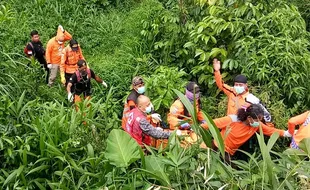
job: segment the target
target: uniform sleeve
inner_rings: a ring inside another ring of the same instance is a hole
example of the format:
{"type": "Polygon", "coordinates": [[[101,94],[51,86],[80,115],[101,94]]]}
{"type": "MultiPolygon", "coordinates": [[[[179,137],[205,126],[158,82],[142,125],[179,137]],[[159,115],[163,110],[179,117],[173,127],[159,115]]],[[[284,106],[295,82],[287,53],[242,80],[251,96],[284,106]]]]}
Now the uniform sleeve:
{"type": "Polygon", "coordinates": [[[199,110],[197,114],[197,118],[199,122],[200,120],[200,122],[205,120],[203,114],[201,110],[199,110]]]}
{"type": "Polygon", "coordinates": [[[272,127],[266,126],[265,124],[261,123],[260,123],[262,127],[263,134],[266,135],[270,136],[274,133],[277,132],[281,135],[279,136],[283,136],[285,131],[283,130],[272,127]]]}
{"type": "Polygon", "coordinates": [[[136,106],[135,102],[133,100],[129,100],[127,103],[130,110],[134,109],[136,106]]]}
{"type": "Polygon", "coordinates": [[[93,70],[90,69],[91,77],[91,78],[95,79],[96,76],[93,70]]]}
{"type": "Polygon", "coordinates": [[[169,132],[159,130],[154,127],[145,119],[141,119],[139,123],[140,125],[141,130],[146,134],[154,138],[159,139],[165,139],[169,138],[169,137],[171,133],[169,132]]]}
{"type": "Polygon", "coordinates": [[[69,32],[65,31],[64,32],[64,41],[67,41],[72,39],[72,36],[69,32]]]}
{"type": "Polygon", "coordinates": [[[46,59],[47,63],[51,63],[51,58],[52,48],[52,44],[50,40],[47,44],[46,51],[46,59]]]}
{"type": "Polygon", "coordinates": [[[167,118],[169,124],[171,129],[173,129],[180,124],[180,119],[179,121],[178,116],[183,115],[184,113],[184,107],[179,105],[178,104],[176,100],[170,108],[170,111],[167,118]]]}
{"type": "Polygon", "coordinates": [[[300,125],[304,123],[307,118],[308,114],[309,116],[310,111],[307,111],[302,114],[296,116],[289,119],[288,124],[288,130],[290,134],[294,134],[295,127],[296,125],[300,125]]]}
{"type": "Polygon", "coordinates": [[[62,51],[61,61],[60,66],[60,73],[63,74],[65,73],[65,63],[67,59],[67,52],[65,47],[62,51]]]}
{"type": "MultiPolygon", "coordinates": [[[[220,129],[224,128],[229,125],[233,122],[232,118],[230,116],[227,116],[219,118],[213,120],[214,124],[215,122],[216,127],[220,129]]],[[[205,123],[200,125],[202,126],[202,127],[206,129],[208,129],[208,125],[205,123]]]]}
{"type": "Polygon", "coordinates": [[[214,73],[216,84],[220,90],[221,90],[227,95],[231,95],[229,94],[233,93],[233,88],[223,82],[222,77],[220,71],[215,71],[214,73]]]}

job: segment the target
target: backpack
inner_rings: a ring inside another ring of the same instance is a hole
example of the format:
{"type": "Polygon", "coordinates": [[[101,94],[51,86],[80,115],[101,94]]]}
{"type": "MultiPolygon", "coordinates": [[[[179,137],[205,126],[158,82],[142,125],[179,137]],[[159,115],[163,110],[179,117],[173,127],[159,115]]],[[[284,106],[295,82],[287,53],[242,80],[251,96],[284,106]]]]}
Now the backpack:
{"type": "MultiPolygon", "coordinates": [[[[80,82],[82,78],[82,75],[81,77],[80,73],[78,69],[75,73],[77,77],[77,82],[80,82]]],[[[87,71],[88,80],[92,79],[91,78],[91,73],[90,69],[87,68],[86,72],[87,71]]]]}
{"type": "Polygon", "coordinates": [[[33,42],[29,42],[29,44],[28,42],[24,49],[24,53],[28,56],[30,56],[28,54],[28,50],[27,46],[30,45],[32,49],[32,56],[35,56],[35,52],[34,47],[32,43],[33,42]]]}

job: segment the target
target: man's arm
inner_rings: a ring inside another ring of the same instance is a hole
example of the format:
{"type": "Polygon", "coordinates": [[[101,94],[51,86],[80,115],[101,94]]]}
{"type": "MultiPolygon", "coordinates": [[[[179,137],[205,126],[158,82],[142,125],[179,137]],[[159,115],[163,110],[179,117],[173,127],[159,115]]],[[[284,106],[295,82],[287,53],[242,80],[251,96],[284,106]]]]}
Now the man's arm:
{"type": "Polygon", "coordinates": [[[284,136],[285,131],[283,130],[272,127],[269,127],[262,123],[260,123],[262,127],[263,134],[270,136],[271,136],[273,133],[278,132],[280,136],[284,136]]]}
{"type": "Polygon", "coordinates": [[[227,95],[231,94],[232,92],[233,94],[233,89],[232,87],[228,85],[223,82],[222,77],[220,72],[221,64],[219,60],[215,59],[213,61],[214,72],[215,80],[216,84],[220,90],[221,90],[227,95]]]}
{"type": "Polygon", "coordinates": [[[147,120],[143,118],[139,121],[140,127],[144,133],[154,138],[159,139],[165,139],[170,138],[168,137],[172,134],[169,132],[167,132],[159,130],[152,126],[147,120]]]}
{"type": "Polygon", "coordinates": [[[52,44],[50,40],[47,44],[46,51],[46,60],[49,65],[51,62],[51,58],[52,48],[52,44]]]}

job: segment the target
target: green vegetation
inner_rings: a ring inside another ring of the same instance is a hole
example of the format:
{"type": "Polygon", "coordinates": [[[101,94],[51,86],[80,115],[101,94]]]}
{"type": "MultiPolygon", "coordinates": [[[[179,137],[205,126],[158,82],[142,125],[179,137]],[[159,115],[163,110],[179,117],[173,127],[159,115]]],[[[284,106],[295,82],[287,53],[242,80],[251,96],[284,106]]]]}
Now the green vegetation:
{"type": "Polygon", "coordinates": [[[150,154],[144,155],[142,149],[124,132],[120,130],[124,99],[129,91],[131,78],[136,75],[142,75],[147,81],[147,92],[159,113],[164,117],[174,99],[178,97],[184,102],[191,115],[196,115],[195,110],[182,95],[183,88],[188,80],[197,80],[203,92],[202,104],[208,122],[212,123],[211,118],[216,118],[225,114],[226,98],[218,91],[214,82],[211,59],[218,56],[223,63],[223,75],[226,82],[231,83],[236,74],[243,73],[248,76],[252,92],[266,104],[272,115],[277,128],[285,128],[288,118],[310,108],[310,63],[308,23],[307,1],[303,6],[297,1],[293,1],[298,7],[285,0],[268,1],[264,0],[143,0],[93,0],[89,1],[85,0],[32,0],[28,2],[17,0],[0,1],[0,180],[0,189],[105,189],[148,189],[153,185],[162,189],[310,189],[309,138],[300,146],[304,151],[286,150],[289,139],[279,139],[275,133],[265,144],[263,135],[257,134],[258,141],[257,150],[253,155],[248,154],[249,162],[237,160],[233,163],[240,168],[235,170],[222,161],[223,147],[217,128],[211,126],[209,131],[202,129],[195,120],[193,130],[202,136],[201,140],[209,146],[213,137],[220,145],[220,151],[215,152],[210,149],[201,150],[198,144],[185,149],[180,146],[180,139],[174,135],[170,136],[168,148],[156,150],[148,147],[150,154]],[[66,93],[60,83],[49,89],[44,83],[43,72],[37,62],[30,63],[24,56],[22,51],[29,38],[29,34],[32,29],[38,30],[44,44],[53,36],[59,23],[63,25],[81,45],[84,55],[90,66],[109,86],[108,90],[94,83],[93,97],[91,102],[84,101],[77,113],[66,99],[66,93]],[[86,106],[89,102],[91,110],[86,106]]]}

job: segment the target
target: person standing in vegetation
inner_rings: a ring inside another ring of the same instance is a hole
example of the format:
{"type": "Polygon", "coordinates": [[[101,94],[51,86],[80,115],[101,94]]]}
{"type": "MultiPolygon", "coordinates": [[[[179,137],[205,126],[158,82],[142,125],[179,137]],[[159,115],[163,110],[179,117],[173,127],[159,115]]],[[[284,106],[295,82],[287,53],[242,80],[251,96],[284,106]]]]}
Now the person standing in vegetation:
{"type": "MultiPolygon", "coordinates": [[[[264,112],[260,105],[255,104],[251,104],[248,108],[240,108],[237,112],[237,120],[231,123],[228,127],[222,126],[217,125],[217,127],[221,129],[221,135],[224,141],[225,149],[226,154],[225,159],[230,164],[231,157],[235,155],[236,151],[246,142],[257,132],[259,132],[260,127],[261,127],[263,134],[270,136],[276,132],[281,136],[286,137],[291,137],[292,135],[287,131],[282,130],[267,126],[261,122],[263,120],[264,112]]],[[[217,149],[217,145],[214,140],[214,149],[217,149]]]]}
{"type": "Polygon", "coordinates": [[[288,129],[289,133],[293,136],[292,139],[291,144],[291,148],[298,149],[299,149],[299,144],[303,139],[308,138],[310,137],[310,111],[309,111],[304,112],[304,113],[294,117],[290,118],[288,122],[288,129]],[[295,131],[295,127],[296,125],[300,125],[299,129],[295,131]]]}
{"type": "MultiPolygon", "coordinates": [[[[128,118],[126,122],[126,132],[128,132],[137,142],[140,146],[144,146],[144,144],[150,146],[152,142],[151,137],[158,139],[168,139],[171,134],[172,133],[160,130],[158,130],[162,128],[156,128],[151,124],[150,123],[147,118],[147,114],[150,114],[152,110],[152,105],[149,98],[148,97],[143,95],[139,95],[137,98],[136,103],[137,101],[136,107],[131,110],[128,114],[128,118]]],[[[177,132],[178,135],[181,132],[177,132]]]]}
{"type": "Polygon", "coordinates": [[[50,70],[49,83],[47,84],[51,87],[54,83],[55,79],[56,79],[60,63],[61,63],[62,52],[65,46],[64,43],[66,41],[71,40],[72,36],[66,31],[64,29],[61,25],[58,26],[57,35],[49,40],[47,44],[46,53],[46,60],[48,64],[47,66],[50,70]]]}
{"type": "Polygon", "coordinates": [[[78,68],[78,69],[70,78],[67,86],[68,100],[75,103],[81,102],[81,95],[83,95],[85,99],[90,99],[91,91],[91,81],[90,81],[93,77],[97,82],[102,84],[103,86],[107,87],[107,84],[93,72],[94,71],[88,68],[86,63],[85,60],[79,60],[77,64],[78,68]],[[74,90],[72,94],[71,90],[71,87],[74,86],[74,90]]]}
{"type": "Polygon", "coordinates": [[[45,80],[48,85],[49,72],[49,68],[48,70],[47,63],[45,57],[45,50],[41,41],[40,42],[40,37],[38,31],[34,30],[30,33],[31,38],[31,42],[28,43],[24,49],[24,53],[28,56],[27,57],[36,59],[40,64],[42,68],[46,71],[46,75],[45,80]]]}
{"type": "MultiPolygon", "coordinates": [[[[126,125],[129,114],[129,112],[133,109],[137,107],[137,100],[140,95],[144,95],[145,91],[146,91],[145,84],[142,78],[143,77],[137,76],[133,78],[132,83],[132,88],[131,92],[127,98],[126,101],[123,112],[122,123],[122,127],[126,132],[126,125]]],[[[148,116],[147,117],[148,121],[152,121],[150,120],[153,119],[156,121],[161,121],[161,118],[159,114],[150,112],[148,116]]]]}
{"type": "Polygon", "coordinates": [[[220,61],[216,58],[214,58],[213,61],[214,73],[216,84],[220,90],[221,90],[227,95],[228,99],[227,111],[227,115],[234,114],[236,114],[238,109],[240,108],[244,108],[248,107],[252,104],[258,104],[262,108],[264,112],[264,116],[263,118],[265,123],[270,126],[274,125],[270,123],[271,121],[271,116],[267,109],[261,104],[259,99],[257,97],[250,93],[248,88],[246,76],[242,75],[237,75],[234,80],[234,86],[232,87],[226,84],[222,81],[222,77],[220,71],[221,65],[220,61]]]}
{"type": "Polygon", "coordinates": [[[60,65],[60,69],[61,83],[66,87],[71,77],[75,72],[78,68],[77,63],[79,60],[85,60],[82,53],[81,49],[77,41],[73,39],[71,39],[70,42],[70,44],[66,46],[64,50],[62,52],[61,62],[60,65]]]}

